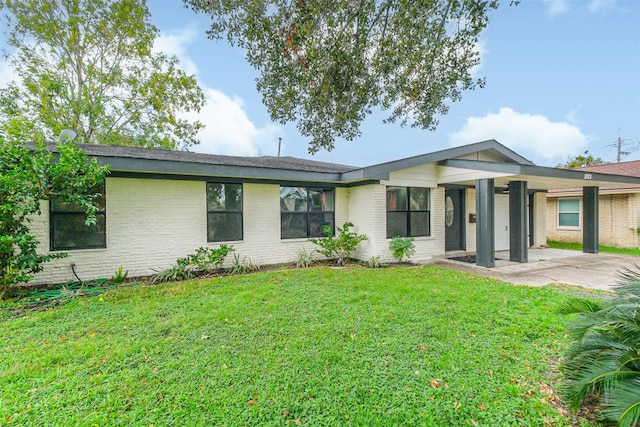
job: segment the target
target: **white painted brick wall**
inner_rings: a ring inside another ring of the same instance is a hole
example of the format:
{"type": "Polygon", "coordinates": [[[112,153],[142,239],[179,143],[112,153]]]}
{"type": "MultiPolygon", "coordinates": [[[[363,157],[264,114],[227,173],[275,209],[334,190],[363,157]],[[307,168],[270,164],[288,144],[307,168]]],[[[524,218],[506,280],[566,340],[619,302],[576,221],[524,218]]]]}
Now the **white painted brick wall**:
{"type": "MultiPolygon", "coordinates": [[[[379,256],[381,261],[386,262],[395,261],[388,247],[391,240],[386,238],[386,184],[372,184],[363,186],[354,187],[350,189],[349,207],[349,214],[357,232],[367,234],[369,240],[361,243],[355,256],[363,261],[375,256],[379,256]]],[[[431,236],[423,237],[416,237],[414,242],[417,253],[412,257],[412,261],[423,261],[430,260],[434,256],[444,254],[444,188],[431,188],[431,236]]],[[[399,185],[393,181],[389,181],[388,185],[399,185]]]]}
{"type": "MultiPolygon", "coordinates": [[[[55,260],[45,265],[45,270],[34,279],[33,283],[59,283],[75,280],[70,266],[73,262],[77,274],[83,280],[101,277],[111,277],[121,265],[133,277],[148,275],[174,264],[177,258],[186,256],[201,246],[218,247],[219,243],[207,243],[206,182],[196,181],[116,178],[107,178],[106,190],[107,248],[99,249],[66,251],[70,256],[61,260],[55,260]]],[[[280,212],[279,185],[269,184],[243,184],[243,241],[224,242],[233,246],[241,258],[249,257],[256,265],[294,262],[302,248],[310,252],[317,247],[306,239],[280,239],[280,212]]],[[[48,204],[43,204],[42,215],[35,218],[31,229],[42,244],[41,249],[47,249],[49,240],[48,204]]],[[[349,220],[349,189],[337,188],[336,193],[336,222],[338,226],[349,220]]],[[[233,259],[231,254],[226,261],[227,267],[233,259]]]]}
{"type": "Polygon", "coordinates": [[[466,251],[473,252],[476,250],[476,223],[468,223],[469,214],[477,214],[476,203],[476,192],[474,188],[470,188],[465,191],[466,203],[466,216],[465,220],[466,226],[466,251]]]}
{"type": "MultiPolygon", "coordinates": [[[[47,263],[44,271],[37,276],[35,282],[62,282],[75,280],[71,268],[72,263],[76,265],[76,272],[81,279],[101,277],[111,277],[121,265],[131,277],[152,274],[154,269],[165,268],[194,249],[206,244],[206,209],[205,182],[190,181],[114,178],[106,178],[106,225],[107,249],[70,250],[67,258],[47,263]]],[[[35,220],[39,223],[37,235],[43,249],[49,247],[48,204],[43,204],[42,214],[35,220]]]]}
{"type": "Polygon", "coordinates": [[[546,193],[542,192],[535,192],[534,197],[534,246],[539,247],[546,244],[547,238],[547,215],[548,213],[546,199],[546,193]]]}

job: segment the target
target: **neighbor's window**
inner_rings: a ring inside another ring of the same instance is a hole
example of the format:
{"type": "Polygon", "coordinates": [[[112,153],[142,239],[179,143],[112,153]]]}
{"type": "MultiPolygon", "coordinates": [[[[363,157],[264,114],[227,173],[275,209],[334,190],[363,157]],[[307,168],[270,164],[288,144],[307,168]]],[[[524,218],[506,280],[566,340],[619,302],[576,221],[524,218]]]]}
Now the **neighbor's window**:
{"type": "Polygon", "coordinates": [[[335,234],[335,212],[334,189],[326,188],[288,187],[282,186],[280,190],[281,220],[281,239],[319,237],[327,236],[320,228],[325,225],[330,227],[335,234]]]}
{"type": "Polygon", "coordinates": [[[560,198],[558,201],[558,223],[559,227],[572,227],[576,228],[580,227],[580,199],[576,198],[568,199],[564,199],[560,198]]]}
{"type": "Polygon", "coordinates": [[[97,210],[96,213],[96,223],[92,225],[86,225],[86,211],[78,205],[70,203],[66,203],[59,199],[55,198],[50,200],[50,247],[51,251],[64,250],[89,249],[106,247],[106,211],[105,188],[104,183],[95,191],[100,195],[96,201],[97,210]]]}
{"type": "Polygon", "coordinates": [[[243,239],[243,189],[242,184],[222,183],[207,183],[207,238],[208,242],[234,241],[243,239]]]}
{"type": "Polygon", "coordinates": [[[428,188],[408,187],[387,187],[386,196],[387,222],[387,238],[400,237],[407,237],[430,236],[430,193],[428,188]]]}

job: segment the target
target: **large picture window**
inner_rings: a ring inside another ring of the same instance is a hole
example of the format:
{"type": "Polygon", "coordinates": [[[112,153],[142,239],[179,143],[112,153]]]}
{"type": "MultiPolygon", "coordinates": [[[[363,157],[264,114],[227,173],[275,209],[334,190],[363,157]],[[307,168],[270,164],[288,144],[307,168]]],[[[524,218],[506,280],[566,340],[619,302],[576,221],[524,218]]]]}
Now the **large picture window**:
{"type": "Polygon", "coordinates": [[[207,183],[207,238],[208,242],[212,242],[235,241],[243,239],[243,189],[242,184],[220,183],[207,183]]]}
{"type": "Polygon", "coordinates": [[[406,187],[387,187],[386,196],[387,222],[387,238],[400,237],[407,237],[430,236],[430,193],[428,188],[406,187]]]}
{"type": "Polygon", "coordinates": [[[560,198],[558,201],[558,223],[559,227],[563,227],[580,228],[580,199],[576,198],[564,199],[560,198]]]}
{"type": "Polygon", "coordinates": [[[106,211],[105,188],[104,184],[94,191],[100,195],[96,201],[97,210],[96,213],[96,223],[92,225],[86,225],[86,211],[81,207],[72,203],[66,203],[57,198],[51,199],[49,204],[50,208],[50,247],[51,251],[102,248],[106,248],[106,211]]]}
{"type": "Polygon", "coordinates": [[[280,191],[281,219],[281,239],[319,237],[327,236],[322,231],[321,227],[325,225],[330,227],[335,233],[335,209],[334,190],[325,188],[289,187],[281,186],[280,191]]]}

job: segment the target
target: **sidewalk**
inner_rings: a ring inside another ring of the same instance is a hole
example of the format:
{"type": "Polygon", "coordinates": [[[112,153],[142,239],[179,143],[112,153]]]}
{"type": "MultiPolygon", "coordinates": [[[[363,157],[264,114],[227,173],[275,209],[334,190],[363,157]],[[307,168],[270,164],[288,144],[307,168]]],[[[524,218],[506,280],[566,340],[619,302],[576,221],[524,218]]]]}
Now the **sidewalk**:
{"type": "Polygon", "coordinates": [[[508,261],[510,252],[496,252],[496,266],[492,268],[479,267],[474,264],[448,259],[437,259],[434,264],[443,267],[491,277],[510,283],[534,286],[541,286],[553,283],[557,283],[581,286],[594,289],[609,290],[617,283],[619,271],[625,267],[631,267],[635,264],[640,264],[640,257],[605,253],[589,254],[577,251],[545,248],[546,249],[529,249],[528,254],[529,263],[519,263],[508,261]]]}

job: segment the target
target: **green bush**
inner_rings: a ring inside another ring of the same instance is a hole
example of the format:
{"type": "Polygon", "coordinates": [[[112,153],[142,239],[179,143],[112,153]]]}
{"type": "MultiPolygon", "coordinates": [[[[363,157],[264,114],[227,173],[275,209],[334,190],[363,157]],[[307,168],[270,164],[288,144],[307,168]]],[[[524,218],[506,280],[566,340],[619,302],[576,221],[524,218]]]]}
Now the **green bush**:
{"type": "Polygon", "coordinates": [[[338,236],[334,236],[330,226],[322,226],[321,229],[328,236],[323,238],[308,239],[313,243],[321,247],[316,251],[329,259],[334,259],[338,265],[344,265],[351,256],[358,244],[364,240],[368,240],[367,236],[363,234],[359,235],[353,232],[349,231],[349,228],[354,226],[350,221],[343,224],[342,228],[338,227],[338,236]]]}
{"type": "Polygon", "coordinates": [[[244,274],[250,272],[259,270],[261,268],[253,262],[250,258],[246,256],[241,259],[239,254],[235,252],[231,267],[227,271],[230,275],[244,274]]]}
{"type": "Polygon", "coordinates": [[[228,246],[223,244],[217,248],[201,247],[197,249],[194,254],[190,254],[183,258],[179,258],[174,266],[168,268],[157,272],[152,276],[151,283],[157,283],[171,281],[188,280],[206,273],[211,273],[220,268],[228,254],[235,250],[232,246],[228,246]]]}
{"type": "Polygon", "coordinates": [[[392,252],[393,257],[399,261],[397,262],[402,262],[404,258],[409,258],[415,254],[415,248],[414,241],[413,237],[394,237],[389,244],[389,248],[392,252]]]}
{"type": "Polygon", "coordinates": [[[601,413],[605,420],[626,427],[638,426],[640,418],[640,267],[636,266],[632,269],[625,269],[621,274],[622,279],[616,289],[616,297],[610,301],[604,301],[581,298],[572,298],[563,304],[561,311],[566,314],[577,313],[579,317],[571,323],[571,330],[575,340],[567,355],[563,368],[565,376],[566,396],[573,407],[577,408],[584,403],[587,398],[595,398],[602,408],[601,413]]]}

